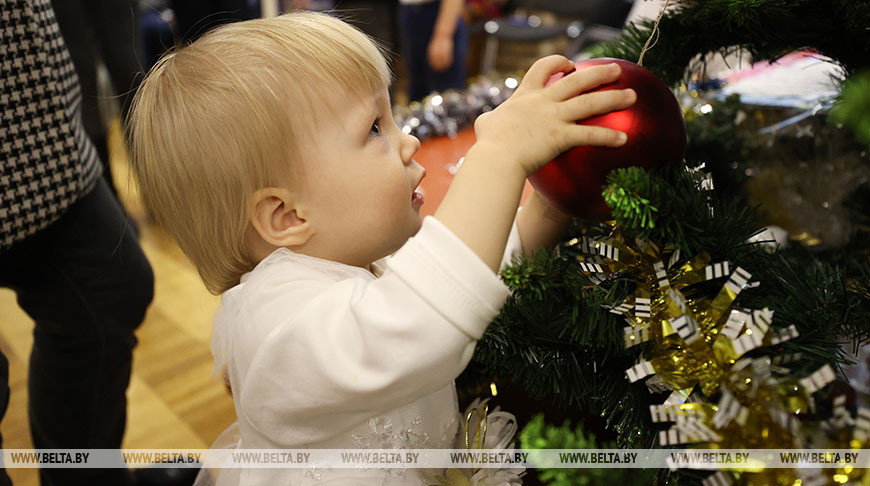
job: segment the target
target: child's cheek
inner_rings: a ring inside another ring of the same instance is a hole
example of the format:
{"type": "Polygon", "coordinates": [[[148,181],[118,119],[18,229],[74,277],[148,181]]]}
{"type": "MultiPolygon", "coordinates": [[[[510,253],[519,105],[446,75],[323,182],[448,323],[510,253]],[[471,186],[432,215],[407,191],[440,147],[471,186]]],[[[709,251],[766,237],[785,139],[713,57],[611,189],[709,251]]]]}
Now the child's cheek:
{"type": "MultiPolygon", "coordinates": [[[[381,195],[382,202],[390,206],[394,207],[400,203],[404,197],[408,197],[408,182],[406,178],[402,177],[391,177],[389,183],[384,185],[384,191],[381,195]]],[[[408,198],[408,204],[412,201],[408,198]]]]}

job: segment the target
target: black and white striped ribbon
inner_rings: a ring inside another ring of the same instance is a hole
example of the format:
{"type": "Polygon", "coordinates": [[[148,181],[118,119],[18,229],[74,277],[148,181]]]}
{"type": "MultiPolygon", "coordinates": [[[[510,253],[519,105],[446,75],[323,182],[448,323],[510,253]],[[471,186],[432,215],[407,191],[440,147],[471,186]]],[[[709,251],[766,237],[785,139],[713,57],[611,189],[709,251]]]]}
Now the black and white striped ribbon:
{"type": "Polygon", "coordinates": [[[640,360],[639,362],[627,370],[626,371],[626,375],[631,383],[633,383],[655,373],[650,362],[644,360],[640,360]]]}
{"type": "Polygon", "coordinates": [[[607,309],[611,313],[619,315],[623,315],[627,312],[632,309],[632,305],[626,302],[624,302],[614,307],[602,306],[607,309]]]}
{"type": "Polygon", "coordinates": [[[686,300],[682,293],[675,289],[669,287],[668,292],[669,298],[676,304],[681,313],[685,314],[687,309],[686,300]]]}
{"type": "Polygon", "coordinates": [[[576,246],[582,253],[589,254],[595,253],[594,248],[598,242],[590,237],[583,236],[579,238],[573,238],[567,242],[567,246],[576,246]]]}
{"type": "Polygon", "coordinates": [[[588,254],[596,253],[595,248],[599,241],[589,237],[583,236],[581,239],[581,249],[588,254]]]}
{"type": "Polygon", "coordinates": [[[687,438],[692,441],[717,442],[722,440],[722,436],[711,429],[704,423],[697,419],[692,419],[688,420],[678,421],[676,427],[685,432],[687,438]]]}
{"type": "Polygon", "coordinates": [[[683,432],[675,427],[665,430],[659,431],[659,442],[661,446],[673,445],[678,444],[682,444],[687,442],[686,438],[683,432]]]}
{"type": "Polygon", "coordinates": [[[601,264],[589,261],[579,261],[580,268],[585,272],[592,273],[605,273],[610,271],[601,264]]]}
{"type": "Polygon", "coordinates": [[[825,364],[820,368],[809,376],[800,380],[800,382],[809,393],[814,393],[833,381],[835,379],[835,375],[829,364],[825,364]]]}
{"type": "Polygon", "coordinates": [[[748,328],[747,332],[731,342],[737,357],[741,356],[747,352],[760,346],[764,337],[760,333],[754,332],[748,328]]]}
{"type": "Polygon", "coordinates": [[[786,354],[774,356],[772,359],[772,364],[777,365],[781,364],[785,364],[796,361],[800,360],[802,356],[800,352],[796,353],[786,354]]]}
{"type": "Polygon", "coordinates": [[[718,471],[713,474],[702,480],[702,486],[730,486],[734,483],[731,475],[726,473],[723,471],[718,471]]]}
{"type": "Polygon", "coordinates": [[[640,344],[649,340],[649,326],[625,326],[624,331],[625,347],[629,348],[635,345],[640,344]]]}
{"type": "Polygon", "coordinates": [[[658,405],[650,405],[650,412],[653,423],[672,422],[676,422],[681,423],[687,421],[697,421],[699,418],[697,411],[694,409],[682,409],[679,403],[675,404],[670,404],[667,403],[658,405]]]}
{"type": "Polygon", "coordinates": [[[774,312],[766,307],[759,310],[753,310],[752,315],[751,313],[752,319],[749,324],[751,328],[752,326],[763,334],[767,332],[772,322],[774,312]]]}
{"type": "Polygon", "coordinates": [[[647,319],[651,317],[651,302],[649,298],[636,297],[634,309],[635,317],[647,319]]]}
{"type": "Polygon", "coordinates": [[[657,281],[659,288],[665,288],[671,286],[667,275],[667,271],[665,270],[664,265],[661,261],[656,261],[653,265],[657,281]]]}
{"type": "Polygon", "coordinates": [[[774,331],[771,337],[771,343],[774,345],[790,340],[799,336],[799,333],[794,325],[790,325],[786,328],[778,329],[774,331]]]}
{"type": "Polygon", "coordinates": [[[759,310],[753,310],[746,322],[747,328],[746,332],[735,339],[731,340],[733,346],[737,356],[741,356],[747,352],[758,347],[762,344],[763,339],[769,328],[773,317],[773,312],[766,308],[759,310]]]}
{"type": "Polygon", "coordinates": [[[686,344],[690,344],[696,341],[700,338],[700,331],[697,323],[690,315],[684,314],[669,321],[671,326],[683,340],[686,344]]]}
{"type": "Polygon", "coordinates": [[[728,275],[730,271],[728,266],[730,265],[728,261],[725,261],[717,263],[705,267],[705,279],[710,280],[728,275]]]}
{"type": "Polygon", "coordinates": [[[718,403],[718,409],[713,418],[713,424],[715,428],[720,429],[726,426],[740,414],[743,413],[748,413],[748,409],[740,404],[734,396],[725,388],[718,403]]]}
{"type": "Polygon", "coordinates": [[[722,440],[722,436],[715,432],[699,420],[687,420],[676,425],[668,429],[659,432],[659,441],[661,446],[683,444],[697,442],[717,442],[722,440]]]}
{"type": "Polygon", "coordinates": [[[619,261],[619,250],[613,246],[606,243],[598,243],[596,249],[595,253],[604,257],[615,261],[619,261]]]}
{"type": "Polygon", "coordinates": [[[651,418],[654,423],[667,422],[672,422],[677,421],[674,414],[673,407],[664,404],[662,405],[649,405],[651,418]]]}
{"type": "Polygon", "coordinates": [[[751,317],[750,315],[740,310],[735,309],[730,312],[729,317],[720,333],[731,340],[735,339],[743,329],[745,324],[751,317]]]}
{"type": "Polygon", "coordinates": [[[864,444],[870,434],[870,409],[862,407],[858,409],[855,427],[853,434],[853,438],[864,444]]]}
{"type": "Polygon", "coordinates": [[[852,418],[846,407],[847,395],[839,395],[833,399],[833,417],[828,422],[835,428],[841,428],[852,425],[855,422],[852,418]]]}
{"type": "Polygon", "coordinates": [[[752,275],[747,271],[741,267],[737,266],[725,285],[730,290],[735,294],[739,294],[749,281],[752,275]]]}

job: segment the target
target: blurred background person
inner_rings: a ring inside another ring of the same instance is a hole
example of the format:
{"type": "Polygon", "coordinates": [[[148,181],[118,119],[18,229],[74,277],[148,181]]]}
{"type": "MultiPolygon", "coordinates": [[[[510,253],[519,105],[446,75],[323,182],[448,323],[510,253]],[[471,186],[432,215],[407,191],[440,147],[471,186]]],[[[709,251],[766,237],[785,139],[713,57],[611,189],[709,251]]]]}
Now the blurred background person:
{"type": "Polygon", "coordinates": [[[463,89],[466,85],[466,58],[468,51],[468,27],[463,17],[464,0],[399,0],[398,19],[400,44],[408,78],[408,93],[410,101],[420,100],[433,91],[441,91],[449,89],[463,89]]]}

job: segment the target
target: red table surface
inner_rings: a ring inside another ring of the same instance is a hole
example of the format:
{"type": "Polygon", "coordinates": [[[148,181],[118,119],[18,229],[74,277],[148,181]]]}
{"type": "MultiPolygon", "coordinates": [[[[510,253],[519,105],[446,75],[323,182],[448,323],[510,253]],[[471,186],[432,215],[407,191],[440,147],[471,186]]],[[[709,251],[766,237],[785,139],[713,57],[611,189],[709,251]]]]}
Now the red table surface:
{"type": "MultiPolygon", "coordinates": [[[[430,138],[422,142],[421,148],[413,158],[426,169],[427,173],[421,184],[422,192],[424,196],[424,204],[421,209],[421,214],[425,216],[434,214],[443,198],[453,178],[449,168],[454,165],[466,154],[475,141],[474,133],[472,127],[458,133],[456,137],[452,139],[446,136],[430,138]]],[[[526,181],[521,201],[525,201],[534,188],[526,181]]]]}

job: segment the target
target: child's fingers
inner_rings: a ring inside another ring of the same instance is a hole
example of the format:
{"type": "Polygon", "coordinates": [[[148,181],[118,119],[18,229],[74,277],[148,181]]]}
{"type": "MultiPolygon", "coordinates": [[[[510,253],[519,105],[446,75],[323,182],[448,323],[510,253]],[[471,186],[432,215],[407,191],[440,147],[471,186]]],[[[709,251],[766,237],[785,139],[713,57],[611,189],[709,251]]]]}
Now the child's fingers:
{"type": "Polygon", "coordinates": [[[594,66],[582,69],[568,75],[549,86],[545,89],[549,92],[549,98],[559,101],[565,100],[597,86],[617,80],[621,73],[621,68],[615,63],[610,64],[594,66]]]}
{"type": "Polygon", "coordinates": [[[552,55],[537,60],[529,69],[522,81],[522,85],[537,88],[543,87],[553,74],[570,70],[574,67],[574,63],[564,56],[558,55],[552,55]]]}
{"type": "Polygon", "coordinates": [[[569,128],[568,135],[568,141],[571,146],[582,146],[586,145],[616,147],[622,146],[627,140],[625,133],[619,131],[601,127],[582,125],[575,125],[569,128]]]}
{"type": "Polygon", "coordinates": [[[584,119],[594,115],[604,114],[613,111],[625,109],[631,106],[635,103],[637,96],[634,90],[630,89],[622,90],[609,90],[589,93],[575,97],[560,103],[560,114],[562,119],[566,121],[571,121],[584,119]]]}

